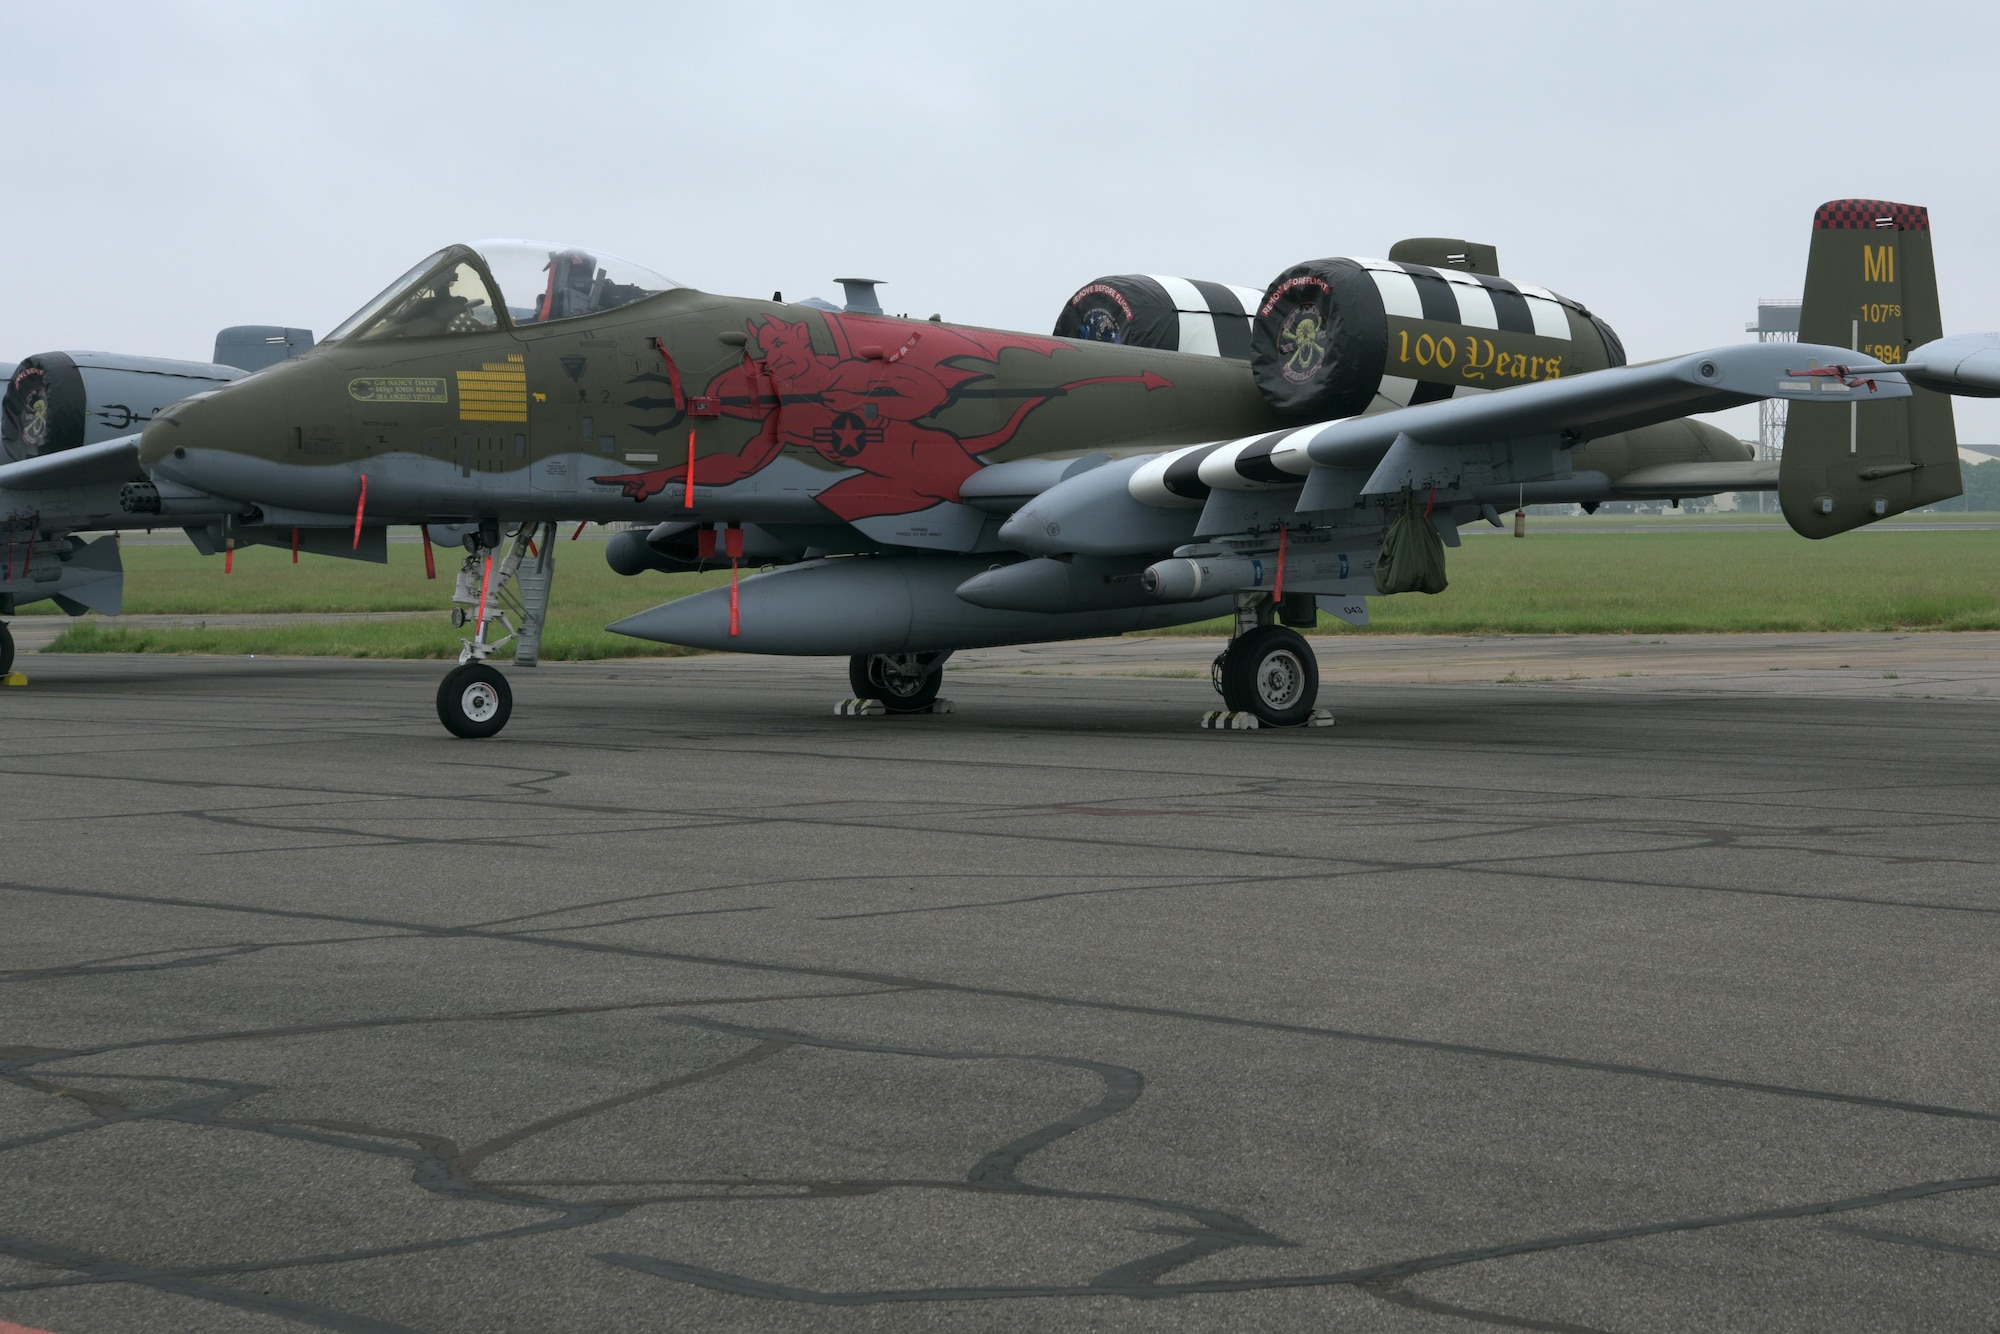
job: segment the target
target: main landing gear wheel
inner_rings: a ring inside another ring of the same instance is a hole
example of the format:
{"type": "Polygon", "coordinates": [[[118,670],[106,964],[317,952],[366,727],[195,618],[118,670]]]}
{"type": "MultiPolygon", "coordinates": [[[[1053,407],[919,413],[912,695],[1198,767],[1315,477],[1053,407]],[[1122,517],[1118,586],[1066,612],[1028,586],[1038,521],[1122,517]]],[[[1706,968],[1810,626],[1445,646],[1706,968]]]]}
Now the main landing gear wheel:
{"type": "Polygon", "coordinates": [[[15,643],[8,626],[4,623],[0,623],[0,675],[6,675],[12,671],[15,655],[15,643]]]}
{"type": "Polygon", "coordinates": [[[448,674],[440,684],[437,699],[437,710],[443,725],[457,737],[470,739],[491,737],[503,729],[511,715],[511,690],[504,676],[497,670],[482,662],[471,662],[460,666],[448,674]]]}
{"type": "Polygon", "coordinates": [[[857,698],[879,700],[890,713],[917,713],[929,708],[937,699],[942,683],[941,654],[860,654],[850,659],[850,684],[857,698]]]}
{"type": "Polygon", "coordinates": [[[1317,698],[1318,678],[1315,654],[1301,635],[1281,625],[1263,625],[1250,630],[1236,638],[1218,661],[1217,679],[1228,710],[1252,713],[1263,726],[1283,727],[1304,725],[1311,715],[1317,698]]]}

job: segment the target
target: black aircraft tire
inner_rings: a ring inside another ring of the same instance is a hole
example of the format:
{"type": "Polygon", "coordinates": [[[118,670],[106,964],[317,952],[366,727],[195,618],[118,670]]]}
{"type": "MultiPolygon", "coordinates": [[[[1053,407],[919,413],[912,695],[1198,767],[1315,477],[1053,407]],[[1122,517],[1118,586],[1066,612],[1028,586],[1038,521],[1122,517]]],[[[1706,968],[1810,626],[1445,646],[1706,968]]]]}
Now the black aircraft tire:
{"type": "Polygon", "coordinates": [[[928,709],[937,699],[942,683],[942,668],[928,671],[917,683],[879,676],[875,669],[877,659],[885,655],[855,655],[850,660],[850,684],[857,698],[877,700],[891,713],[916,713],[928,709]]]}
{"type": "Polygon", "coordinates": [[[1229,710],[1252,713],[1263,726],[1286,727],[1303,725],[1311,715],[1316,702],[1318,683],[1316,657],[1304,638],[1291,629],[1278,625],[1264,625],[1249,631],[1232,642],[1222,664],[1223,696],[1229,710]]]}
{"type": "Polygon", "coordinates": [[[505,677],[497,670],[481,661],[462,665],[449,673],[440,684],[437,696],[437,713],[445,728],[459,738],[472,739],[491,737],[503,729],[511,716],[511,690],[505,677]]]}
{"type": "Polygon", "coordinates": [[[876,688],[870,680],[868,672],[869,658],[865,655],[855,655],[850,658],[849,670],[850,686],[854,693],[854,698],[865,699],[873,698],[876,688]]]}
{"type": "Polygon", "coordinates": [[[0,623],[0,675],[5,675],[12,671],[16,650],[11,631],[5,623],[0,623]]]}

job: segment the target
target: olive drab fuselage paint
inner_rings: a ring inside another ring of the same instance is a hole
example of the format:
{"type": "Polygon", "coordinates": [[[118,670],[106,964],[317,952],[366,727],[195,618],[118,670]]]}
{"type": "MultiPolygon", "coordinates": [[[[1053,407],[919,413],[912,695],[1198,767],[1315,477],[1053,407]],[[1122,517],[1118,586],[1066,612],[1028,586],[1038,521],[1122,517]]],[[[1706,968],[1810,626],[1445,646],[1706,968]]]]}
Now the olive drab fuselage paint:
{"type": "MultiPolygon", "coordinates": [[[[144,432],[140,460],[157,479],[256,507],[266,523],[309,524],[357,515],[365,476],[369,523],[558,520],[846,525],[876,544],[965,551],[979,543],[986,515],[961,501],[960,486],[984,466],[1030,457],[1155,450],[1280,430],[1297,422],[1297,402],[1333,399],[1321,420],[1562,377],[1624,361],[1614,334],[1580,305],[1530,285],[1399,261],[1317,261],[1281,276],[1249,319],[1252,359],[994,330],[699,292],[658,277],[621,285],[587,252],[492,243],[447,247],[411,271],[309,352],[172,407],[144,432]],[[1348,300],[1334,302],[1280,354],[1266,328],[1300,274],[1348,300]],[[1264,346],[1301,367],[1306,399],[1273,397],[1264,346]],[[506,296],[489,263],[509,263],[507,246],[535,252],[506,296]],[[582,294],[611,292],[598,310],[582,294]]],[[[1205,319],[1224,320],[1220,285],[1160,280],[1208,292],[1205,319]]],[[[1589,468],[1589,443],[1574,452],[1578,469],[1589,468]]]]}
{"type": "MultiPolygon", "coordinates": [[[[983,465],[1031,455],[1184,443],[1280,427],[1241,361],[716,296],[677,287],[601,313],[542,323],[431,330],[403,338],[340,337],[242,383],[178,405],[141,444],[144,464],[187,485],[263,504],[324,513],[351,512],[365,471],[373,517],[402,522],[488,517],[658,521],[687,513],[691,454],[694,507],[754,521],[853,521],[919,513],[958,503],[958,485],[983,465]]],[[[475,254],[454,249],[445,261],[474,265],[475,254]]]]}

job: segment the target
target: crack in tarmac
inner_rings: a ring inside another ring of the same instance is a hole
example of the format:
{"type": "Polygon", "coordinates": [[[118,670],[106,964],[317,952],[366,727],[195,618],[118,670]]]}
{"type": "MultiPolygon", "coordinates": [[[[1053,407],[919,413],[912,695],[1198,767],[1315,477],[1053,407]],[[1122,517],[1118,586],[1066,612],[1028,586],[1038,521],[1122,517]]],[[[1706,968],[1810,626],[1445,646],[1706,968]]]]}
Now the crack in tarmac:
{"type": "MultiPolygon", "coordinates": [[[[1953,1177],[1815,1201],[1651,1221],[1419,1255],[1345,1270],[1177,1281],[1169,1276],[1202,1258],[1245,1247],[1282,1250],[1298,1246],[1234,1213],[1164,1197],[1077,1190],[1019,1180],[1021,1166],[1050,1143],[1111,1123],[1138,1103],[1146,1082],[1138,1068],[1066,1055],[878,1044],[691,1015],[662,1015],[663,1021],[750,1044],[723,1061],[561,1110],[463,1148],[431,1132],[336,1120],[275,1120],[244,1116],[239,1106],[272,1086],[185,1076],[78,1072],[72,1062],[144,1049],[280,1039],[396,1026],[527,1022],[555,1017],[924,993],[1106,1013],[1479,1060],[1494,1060],[1961,1121],[2000,1123],[2000,1113],[1578,1057],[878,972],[559,938],[669,918],[767,912],[770,904],[739,905],[528,927],[520,924],[674,897],[896,880],[880,875],[785,878],[623,895],[455,926],[75,887],[6,883],[10,891],[365,928],[370,933],[271,941],[235,941],[118,955],[0,974],[2,982],[225,966],[255,953],[388,940],[481,940],[852,984],[844,989],[432,1015],[383,1016],[310,1025],[164,1036],[76,1048],[0,1047],[0,1080],[81,1100],[93,1119],[0,1142],[1,1152],[136,1121],[173,1122],[308,1142],[405,1162],[420,1189],[552,1217],[518,1227],[384,1246],[176,1269],[135,1265],[23,1237],[0,1236],[0,1253],[73,1271],[67,1278],[0,1285],[0,1292],[122,1282],[359,1334],[405,1329],[358,1314],[208,1282],[214,1278],[480,1245],[528,1235],[593,1228],[655,1203],[814,1200],[907,1189],[1103,1204],[1162,1212],[1176,1221],[1145,1229],[1173,1243],[1103,1270],[1083,1283],[824,1290],[798,1287],[628,1251],[595,1252],[602,1263],[740,1296],[826,1306],[1021,1298],[1120,1297],[1143,1300],[1314,1286],[1349,1286],[1382,1302],[1443,1318],[1573,1334],[1601,1334],[1585,1326],[1439,1302],[1408,1286],[1420,1275],[1504,1258],[1676,1233],[1855,1212],[2000,1185],[2000,1175],[1953,1177]],[[480,1164],[539,1136],[703,1080],[720,1079],[802,1048],[948,1062],[1017,1062],[1087,1071],[1104,1086],[1098,1101],[988,1151],[960,1179],[606,1178],[488,1180],[475,1175],[480,1164]],[[178,1084],[192,1095],[142,1109],[87,1086],[92,1080],[178,1084]],[[581,1200],[547,1192],[627,1192],[581,1200]]],[[[572,770],[444,761],[508,778],[502,794],[344,792],[307,799],[301,786],[176,782],[176,786],[290,793],[293,810],[348,802],[392,822],[450,820],[383,810],[389,802],[500,807],[494,819],[556,815],[657,821],[641,828],[558,830],[533,836],[436,838],[358,826],[277,821],[274,806],[136,811],[129,818],[187,818],[220,827],[352,838],[343,848],[453,845],[542,848],[569,837],[786,827],[932,835],[934,821],[958,821],[953,834],[1158,855],[1305,864],[1310,869],[1243,875],[1077,875],[1076,880],[1141,881],[971,902],[817,916],[825,922],[1009,907],[1072,897],[1320,883],[1352,877],[1436,871],[1695,894],[1721,894],[1991,917],[2000,906],[1551,872],[1547,864],[1583,857],[1747,850],[1888,865],[1935,861],[1983,868],[1985,860],[1900,856],[1781,840],[1939,827],[1990,827],[1993,818],[1930,813],[1922,820],[1803,827],[1579,818],[1510,819],[1484,807],[1381,795],[1394,783],[1272,780],[1222,774],[1231,791],[1130,798],[1140,809],[1089,800],[1023,805],[952,802],[896,818],[857,816],[846,801],[801,802],[747,816],[721,808],[664,812],[648,808],[545,800],[572,770]],[[964,828],[964,820],[1236,816],[1344,817],[1351,826],[1395,832],[1445,819],[1492,826],[1433,837],[1435,843],[1520,837],[1591,823],[1626,845],[1582,852],[1401,859],[964,828]],[[1287,809],[1260,799],[1325,789],[1328,804],[1287,809]],[[1375,816],[1360,819],[1352,795],[1372,791],[1375,816]],[[1165,809],[1175,800],[1206,800],[1212,809],[1165,809]]],[[[1843,1222],[1822,1226],[1877,1243],[1992,1259],[2000,1252],[1843,1222]]],[[[1574,808],[1600,794],[1515,791],[1475,788],[1498,804],[1574,808]]],[[[1733,815],[1775,795],[1761,788],[1745,800],[1706,792],[1658,798],[1700,807],[1729,800],[1733,815]]],[[[758,756],[875,763],[877,755],[766,748],[758,756]]],[[[1035,765],[1038,771],[1092,772],[1090,766],[1035,765]]],[[[283,851],[248,847],[227,856],[283,851]]],[[[992,872],[993,881],[1037,878],[992,872]]]]}

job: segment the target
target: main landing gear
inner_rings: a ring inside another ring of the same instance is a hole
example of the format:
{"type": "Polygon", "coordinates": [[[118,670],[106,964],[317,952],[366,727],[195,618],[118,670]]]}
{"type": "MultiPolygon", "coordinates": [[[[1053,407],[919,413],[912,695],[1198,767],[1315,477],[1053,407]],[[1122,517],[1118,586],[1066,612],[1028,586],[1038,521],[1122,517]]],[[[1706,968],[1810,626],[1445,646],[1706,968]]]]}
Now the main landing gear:
{"type": "Polygon", "coordinates": [[[440,683],[436,704],[441,723],[457,737],[473,739],[493,736],[503,729],[512,714],[511,689],[505,677],[485,659],[511,642],[515,666],[536,666],[553,575],[554,523],[520,524],[504,557],[498,557],[503,537],[498,521],[487,521],[464,539],[468,554],[458,574],[452,598],[454,627],[474,622],[474,635],[463,642],[458,666],[440,683]],[[506,632],[489,641],[487,630],[497,624],[506,632]]]}
{"type": "Polygon", "coordinates": [[[1330,716],[1315,708],[1319,683],[1316,656],[1304,637],[1286,623],[1312,625],[1316,612],[1311,594],[1286,599],[1282,606],[1263,594],[1239,594],[1234,638],[1212,665],[1212,681],[1227,710],[1208,716],[1203,725],[1229,728],[1246,726],[1245,717],[1264,727],[1288,727],[1331,722],[1330,716]]]}
{"type": "Polygon", "coordinates": [[[0,676],[5,676],[12,671],[16,650],[11,631],[6,623],[0,621],[0,676]]]}
{"type": "Polygon", "coordinates": [[[917,713],[935,710],[938,702],[943,666],[950,653],[942,652],[858,655],[850,658],[850,683],[857,701],[877,701],[887,713],[917,713]]]}

